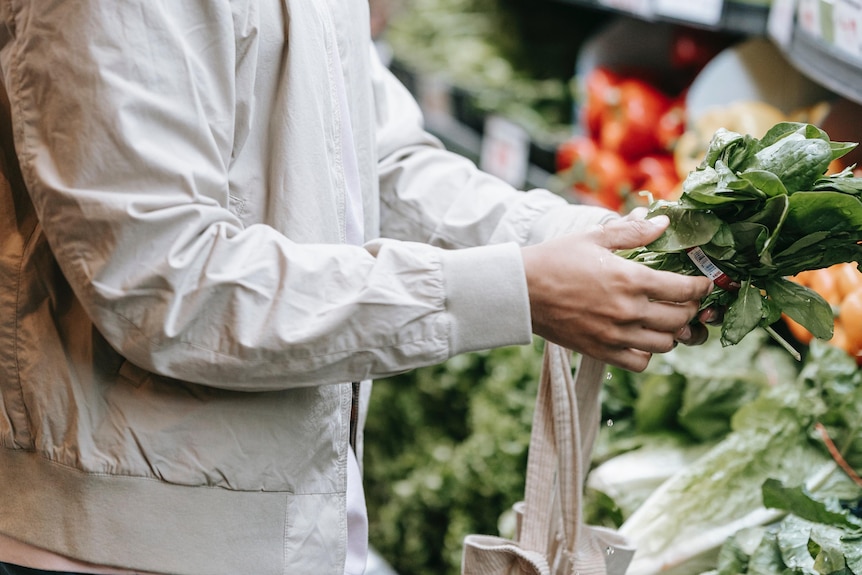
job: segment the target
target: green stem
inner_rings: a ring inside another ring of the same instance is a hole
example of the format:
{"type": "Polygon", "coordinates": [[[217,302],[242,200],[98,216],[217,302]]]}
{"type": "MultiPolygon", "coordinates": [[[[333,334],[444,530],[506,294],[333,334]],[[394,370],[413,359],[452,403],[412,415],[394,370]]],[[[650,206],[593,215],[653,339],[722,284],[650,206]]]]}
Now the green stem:
{"type": "Polygon", "coordinates": [[[798,361],[801,361],[801,354],[788,342],[781,336],[770,326],[765,326],[764,328],[770,336],[782,346],[786,350],[798,361]]]}

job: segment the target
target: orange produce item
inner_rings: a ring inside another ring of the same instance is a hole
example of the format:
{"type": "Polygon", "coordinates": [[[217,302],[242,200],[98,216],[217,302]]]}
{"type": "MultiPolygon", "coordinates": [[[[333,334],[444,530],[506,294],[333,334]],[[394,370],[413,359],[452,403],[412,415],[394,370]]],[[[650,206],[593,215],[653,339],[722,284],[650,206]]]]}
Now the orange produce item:
{"type": "Polygon", "coordinates": [[[832,266],[832,273],[834,274],[836,282],[836,289],[841,299],[845,298],[853,292],[862,287],[862,275],[855,264],[851,263],[847,263],[832,266]]]}
{"type": "MultiPolygon", "coordinates": [[[[811,288],[826,299],[836,311],[833,338],[829,341],[832,345],[840,348],[856,358],[857,364],[862,365],[862,275],[859,271],[856,264],[851,262],[838,264],[826,268],[801,272],[791,279],[804,286],[811,288]]],[[[812,336],[806,329],[785,315],[783,318],[791,334],[802,344],[810,343],[812,336]]]]}
{"type": "Polygon", "coordinates": [[[860,359],[862,351],[862,288],[858,288],[842,299],[839,310],[836,326],[840,325],[846,337],[846,341],[844,349],[856,357],[858,362],[860,359]]]}
{"type": "Polygon", "coordinates": [[[808,345],[814,337],[807,329],[785,314],[781,315],[788,329],[793,337],[800,343],[804,345],[808,345]]]}

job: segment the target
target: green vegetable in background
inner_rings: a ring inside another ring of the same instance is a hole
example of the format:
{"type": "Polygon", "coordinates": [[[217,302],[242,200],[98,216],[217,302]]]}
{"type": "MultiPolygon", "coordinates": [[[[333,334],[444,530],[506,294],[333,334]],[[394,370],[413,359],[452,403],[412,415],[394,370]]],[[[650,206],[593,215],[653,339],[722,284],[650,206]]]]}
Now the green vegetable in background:
{"type": "Polygon", "coordinates": [[[784,312],[820,339],[831,339],[834,322],[831,307],[820,295],[785,278],[806,270],[817,269],[844,262],[859,261],[862,255],[862,178],[854,177],[850,168],[836,174],[824,175],[830,163],[856,147],[856,143],[832,142],[824,131],[811,124],[785,122],[774,125],[761,139],[721,129],[716,132],[700,166],[686,178],[680,200],[652,202],[648,217],[664,214],[672,220],[669,227],[659,239],[645,247],[620,252],[623,256],[656,268],[690,275],[709,274],[718,286],[703,303],[704,307],[715,304],[728,307],[720,338],[724,345],[737,344],[756,327],[764,327],[780,342],[793,351],[770,327],[784,312]]]}
{"type": "Polygon", "coordinates": [[[797,378],[781,380],[733,414],[733,430],[692,463],[679,470],[653,491],[619,528],[639,548],[628,572],[632,575],[678,574],[739,575],[743,574],[858,575],[862,572],[862,488],[830,454],[820,432],[825,429],[849,466],[858,468],[862,459],[862,374],[852,357],[836,347],[814,340],[797,378]]]}
{"type": "Polygon", "coordinates": [[[800,365],[771,341],[764,331],[756,332],[732,348],[722,346],[718,337],[719,328],[710,326],[710,338],[702,346],[680,346],[666,354],[656,355],[643,373],[634,373],[614,368],[603,389],[603,424],[593,454],[593,468],[588,476],[585,500],[587,504],[586,519],[591,524],[619,527],[661,484],[692,464],[728,435],[734,414],[780,382],[793,381],[798,376],[800,365]]]}

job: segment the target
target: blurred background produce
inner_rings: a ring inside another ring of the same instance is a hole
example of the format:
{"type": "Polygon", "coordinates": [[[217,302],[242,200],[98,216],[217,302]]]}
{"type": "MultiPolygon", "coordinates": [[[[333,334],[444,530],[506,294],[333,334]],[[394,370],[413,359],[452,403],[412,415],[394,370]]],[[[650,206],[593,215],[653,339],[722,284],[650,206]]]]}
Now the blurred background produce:
{"type": "MultiPolygon", "coordinates": [[[[675,198],[685,177],[698,163],[718,126],[757,137],[782,119],[815,123],[837,141],[862,142],[862,43],[849,30],[862,24],[862,6],[846,0],[684,2],[664,0],[371,0],[377,42],[384,59],[417,97],[431,129],[447,146],[482,164],[483,148],[493,143],[526,164],[515,185],[546,187],[576,202],[600,204],[623,213],[654,198],[675,198]],[[492,117],[515,125],[525,136],[512,143],[492,131],[492,117]]],[[[836,334],[830,342],[815,340],[786,317],[772,327],[803,353],[798,363],[759,329],[733,347],[722,347],[717,336],[698,349],[679,348],[654,360],[642,375],[612,369],[603,395],[603,422],[587,487],[589,521],[622,529],[642,546],[632,574],[729,575],[749,573],[862,574],[862,370],[862,273],[851,263],[792,278],[820,293],[833,307],[836,334]]],[[[464,355],[437,366],[377,382],[368,419],[365,462],[372,547],[401,575],[454,575],[459,573],[461,542],[466,533],[513,534],[510,506],[521,498],[542,341],[533,345],[464,355]]],[[[829,170],[837,172],[860,161],[858,149],[829,170]]]]}

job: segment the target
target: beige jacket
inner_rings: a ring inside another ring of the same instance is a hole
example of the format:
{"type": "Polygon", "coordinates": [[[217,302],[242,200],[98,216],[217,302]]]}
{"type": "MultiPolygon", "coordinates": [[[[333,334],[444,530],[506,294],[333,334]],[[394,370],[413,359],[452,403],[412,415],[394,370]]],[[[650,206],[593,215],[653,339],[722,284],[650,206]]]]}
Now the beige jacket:
{"type": "Polygon", "coordinates": [[[461,352],[530,341],[529,306],[518,245],[597,222],[607,211],[569,205],[547,191],[518,192],[445,151],[422,128],[420,113],[410,96],[376,60],[368,36],[368,3],[364,0],[0,0],[0,66],[8,100],[2,107],[3,178],[0,194],[0,533],[91,563],[182,575],[341,574],[345,553],[345,469],[352,381],[375,378],[442,361],[461,352]],[[360,174],[366,245],[346,245],[345,180],[336,81],[346,89],[360,174]]]}

